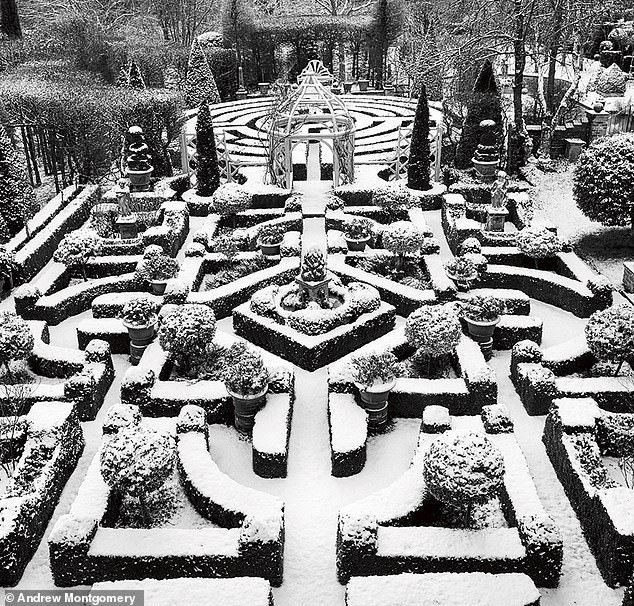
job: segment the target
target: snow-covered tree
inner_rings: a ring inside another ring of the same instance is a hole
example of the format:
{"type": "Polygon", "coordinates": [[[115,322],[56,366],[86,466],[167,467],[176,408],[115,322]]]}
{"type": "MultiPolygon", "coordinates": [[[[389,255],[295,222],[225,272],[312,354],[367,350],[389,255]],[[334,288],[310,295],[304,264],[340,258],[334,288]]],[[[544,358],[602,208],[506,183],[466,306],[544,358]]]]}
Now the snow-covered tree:
{"type": "Polygon", "coordinates": [[[202,103],[212,104],[220,103],[220,98],[217,86],[210,66],[203,49],[197,39],[194,39],[191,47],[185,85],[185,103],[188,108],[198,108],[202,103]]]}
{"type": "Polygon", "coordinates": [[[76,267],[80,269],[84,280],[87,281],[86,264],[90,258],[96,255],[100,247],[101,240],[97,233],[91,229],[82,228],[66,234],[57,249],[53,257],[54,261],[64,263],[68,268],[76,267]]]}
{"type": "Polygon", "coordinates": [[[204,102],[199,108],[196,127],[197,174],[197,194],[201,196],[210,196],[220,187],[220,177],[213,125],[208,104],[204,102]]]}

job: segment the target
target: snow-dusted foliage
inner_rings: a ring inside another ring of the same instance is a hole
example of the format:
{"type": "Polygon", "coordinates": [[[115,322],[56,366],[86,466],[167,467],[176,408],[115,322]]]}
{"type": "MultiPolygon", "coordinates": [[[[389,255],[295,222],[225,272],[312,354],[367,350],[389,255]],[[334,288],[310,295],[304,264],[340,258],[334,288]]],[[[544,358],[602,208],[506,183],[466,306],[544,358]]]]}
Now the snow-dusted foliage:
{"type": "Polygon", "coordinates": [[[28,324],[20,317],[14,313],[6,310],[0,310],[0,364],[7,365],[10,361],[26,359],[31,353],[34,346],[34,339],[28,324]]]}
{"type": "Polygon", "coordinates": [[[486,436],[473,432],[448,431],[437,438],[430,446],[425,458],[423,469],[424,478],[428,488],[435,498],[445,504],[461,509],[474,504],[485,503],[497,495],[503,485],[504,469],[504,460],[502,455],[486,436]]]}
{"type": "Polygon", "coordinates": [[[124,304],[119,317],[127,324],[140,327],[149,325],[156,320],[158,308],[157,302],[146,296],[140,296],[129,300],[124,304]]]}
{"type": "Polygon", "coordinates": [[[326,259],[323,251],[318,247],[312,247],[302,256],[301,278],[307,282],[316,282],[324,280],[326,277],[326,259]]]}
{"type": "Polygon", "coordinates": [[[482,246],[479,240],[475,237],[466,238],[461,244],[459,251],[462,256],[469,253],[473,253],[477,254],[481,253],[482,246]]]}
{"type": "Polygon", "coordinates": [[[412,312],[406,320],[405,329],[406,340],[421,353],[433,356],[437,356],[450,353],[455,349],[461,339],[462,333],[460,321],[453,305],[424,306],[412,312]]]}
{"type": "Polygon", "coordinates": [[[260,354],[255,350],[246,346],[242,343],[236,343],[231,346],[227,353],[228,363],[223,377],[227,389],[231,392],[242,395],[254,395],[263,391],[269,383],[269,373],[260,354]]]}
{"type": "Polygon", "coordinates": [[[384,185],[376,188],[373,192],[372,197],[372,203],[382,208],[389,213],[395,213],[402,209],[407,208],[414,205],[416,201],[416,197],[409,191],[399,186],[384,185]]]}
{"type": "Polygon", "coordinates": [[[198,108],[202,103],[213,104],[221,102],[217,86],[210,66],[201,45],[195,37],[192,43],[188,64],[185,86],[185,102],[188,108],[198,108]]]}
{"type": "Polygon", "coordinates": [[[101,241],[97,233],[93,229],[82,228],[66,234],[57,249],[53,257],[56,262],[60,262],[69,267],[75,266],[84,267],[88,260],[97,253],[100,247],[101,241]]]}
{"type": "Polygon", "coordinates": [[[387,226],[383,233],[383,247],[396,255],[413,255],[419,252],[424,242],[425,236],[423,232],[416,225],[409,221],[398,221],[387,226]]]}
{"type": "Polygon", "coordinates": [[[574,195],[578,207],[590,219],[608,225],[627,225],[631,223],[630,209],[631,205],[631,185],[634,180],[634,134],[626,133],[600,139],[592,143],[582,154],[575,166],[574,177],[574,195]]]}
{"type": "Polygon", "coordinates": [[[376,384],[383,384],[388,383],[394,379],[396,375],[398,361],[395,355],[390,352],[386,352],[378,353],[374,352],[369,354],[353,357],[351,363],[353,370],[353,377],[355,382],[366,388],[376,384]]]}
{"type": "Polygon", "coordinates": [[[236,183],[225,183],[218,188],[214,193],[212,197],[212,210],[221,215],[233,215],[245,211],[250,207],[252,196],[246,188],[236,183]]]}
{"type": "Polygon", "coordinates": [[[177,261],[171,257],[162,253],[158,254],[152,252],[142,259],[137,266],[136,271],[137,278],[146,282],[153,281],[167,280],[175,277],[178,273],[179,269],[179,265],[177,261]]]}
{"type": "Polygon", "coordinates": [[[590,350],[594,356],[600,359],[620,362],[631,356],[634,351],[634,308],[628,304],[621,304],[594,313],[587,322],[585,329],[586,341],[590,350]]]}
{"type": "Polygon", "coordinates": [[[120,430],[104,444],[100,455],[101,475],[107,484],[122,494],[137,497],[141,497],[161,487],[172,473],[175,460],[175,443],[173,438],[167,434],[147,427],[132,424],[120,430]]]}
{"type": "Polygon", "coordinates": [[[216,330],[216,319],[213,311],[209,306],[198,304],[186,304],[175,309],[162,320],[159,332],[159,341],[162,348],[170,353],[180,365],[186,364],[187,361],[204,354],[213,341],[216,330]]]}
{"type": "Polygon", "coordinates": [[[460,303],[461,312],[464,318],[480,322],[490,322],[497,319],[501,314],[505,313],[505,307],[503,301],[496,297],[487,295],[473,295],[460,303]]]}
{"type": "Polygon", "coordinates": [[[544,227],[538,226],[529,226],[518,232],[516,236],[516,245],[521,252],[531,258],[545,258],[550,257],[561,251],[562,246],[560,240],[556,234],[544,227]]]}

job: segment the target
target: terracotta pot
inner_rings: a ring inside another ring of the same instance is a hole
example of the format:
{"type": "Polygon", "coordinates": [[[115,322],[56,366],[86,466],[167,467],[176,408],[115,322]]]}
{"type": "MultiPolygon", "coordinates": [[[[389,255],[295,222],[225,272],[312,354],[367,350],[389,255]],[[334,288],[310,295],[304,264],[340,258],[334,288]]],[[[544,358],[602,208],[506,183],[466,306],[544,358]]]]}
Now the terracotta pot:
{"type": "Polygon", "coordinates": [[[388,383],[375,384],[366,389],[362,386],[357,384],[360,393],[360,397],[364,408],[368,414],[368,427],[379,430],[384,429],[387,423],[388,415],[388,400],[389,394],[396,384],[396,380],[394,379],[388,383]]]}
{"type": "Polygon", "coordinates": [[[359,90],[363,92],[368,90],[369,82],[369,80],[359,80],[358,82],[359,90]]]}
{"type": "Polygon", "coordinates": [[[496,325],[500,322],[500,316],[491,321],[479,321],[464,317],[467,324],[469,333],[475,340],[487,340],[492,338],[496,325]]]}
{"type": "Polygon", "coordinates": [[[272,244],[264,243],[258,241],[258,245],[260,248],[263,255],[268,256],[280,256],[280,248],[282,243],[281,241],[277,243],[272,244]]]}
{"type": "Polygon", "coordinates": [[[158,295],[163,295],[166,289],[167,280],[151,280],[150,283],[153,294],[158,295]]]}
{"type": "Polygon", "coordinates": [[[250,395],[246,395],[235,393],[227,389],[228,393],[232,397],[234,408],[235,422],[235,426],[238,431],[244,434],[250,434],[253,429],[255,416],[259,409],[264,405],[268,388],[268,384],[264,390],[256,394],[250,395]]]}
{"type": "Polygon", "coordinates": [[[345,237],[346,242],[348,250],[352,252],[359,252],[364,251],[370,239],[370,237],[363,239],[352,239],[345,237]]]}

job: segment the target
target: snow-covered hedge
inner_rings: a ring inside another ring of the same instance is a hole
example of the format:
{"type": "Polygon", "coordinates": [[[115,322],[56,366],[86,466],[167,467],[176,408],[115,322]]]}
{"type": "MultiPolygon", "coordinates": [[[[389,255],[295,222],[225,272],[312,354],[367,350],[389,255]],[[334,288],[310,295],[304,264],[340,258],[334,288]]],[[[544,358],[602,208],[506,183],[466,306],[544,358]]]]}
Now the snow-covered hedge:
{"type": "Polygon", "coordinates": [[[189,215],[187,209],[187,205],[183,202],[170,201],[162,204],[159,212],[161,223],[146,230],[141,236],[144,247],[154,244],[161,246],[167,255],[174,256],[183,244],[189,232],[189,215]]]}
{"type": "Polygon", "coordinates": [[[42,402],[34,404],[26,417],[26,441],[14,472],[0,498],[0,585],[5,586],[15,586],[19,581],[26,566],[40,543],[66,482],[75,468],[84,446],[83,433],[72,402],[42,402]]]}
{"type": "MultiPolygon", "coordinates": [[[[504,461],[504,474],[499,507],[509,526],[500,528],[464,529],[415,524],[425,510],[425,505],[433,502],[423,476],[423,469],[429,445],[438,436],[422,433],[410,468],[391,485],[339,510],[337,549],[337,569],[340,582],[345,583],[355,576],[400,574],[404,572],[423,573],[432,570],[439,572],[483,572],[494,573],[525,572],[538,586],[552,587],[558,584],[563,554],[563,541],[557,528],[542,506],[520,447],[512,435],[487,433],[487,438],[500,452],[504,461]]],[[[472,417],[461,420],[461,428],[482,432],[479,418],[472,417]]]]}
{"type": "Polygon", "coordinates": [[[328,415],[331,451],[331,465],[332,475],[336,477],[345,477],[357,474],[363,469],[366,461],[366,442],[368,433],[367,414],[363,408],[357,404],[353,395],[349,394],[330,392],[328,400],[328,415]]]}
{"type": "Polygon", "coordinates": [[[599,569],[606,583],[612,587],[630,584],[634,568],[634,552],[632,516],[634,505],[634,491],[615,481],[603,463],[602,454],[614,453],[614,442],[605,431],[602,435],[601,443],[597,442],[596,434],[600,421],[604,414],[590,398],[556,400],[546,419],[543,439],[548,454],[559,479],[576,513],[599,569]]]}
{"type": "MultiPolygon", "coordinates": [[[[278,498],[241,486],[220,471],[211,458],[208,449],[205,414],[203,410],[187,407],[176,425],[177,457],[183,488],[197,511],[222,527],[188,529],[168,528],[135,529],[108,527],[108,521],[114,520],[116,496],[101,476],[99,450],[90,466],[69,513],[58,519],[49,537],[50,564],[56,586],[68,586],[106,581],[154,578],[263,576],[275,585],[281,584],[284,528],[284,504],[278,498]]],[[[112,439],[111,435],[105,435],[104,441],[112,439]]]]}

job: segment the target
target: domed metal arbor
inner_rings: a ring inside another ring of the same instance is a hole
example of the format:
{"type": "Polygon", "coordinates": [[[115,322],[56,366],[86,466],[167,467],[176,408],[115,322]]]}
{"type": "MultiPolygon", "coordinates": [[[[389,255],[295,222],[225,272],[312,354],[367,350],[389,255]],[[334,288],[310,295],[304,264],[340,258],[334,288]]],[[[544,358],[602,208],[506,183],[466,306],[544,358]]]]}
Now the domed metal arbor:
{"type": "Polygon", "coordinates": [[[269,174],[271,182],[275,185],[290,189],[293,181],[293,151],[299,143],[316,142],[323,143],[331,149],[333,160],[333,186],[354,182],[354,140],[355,124],[343,101],[326,89],[322,83],[333,78],[320,61],[312,60],[298,77],[299,86],[277,105],[270,116],[268,136],[269,156],[269,174]]]}

